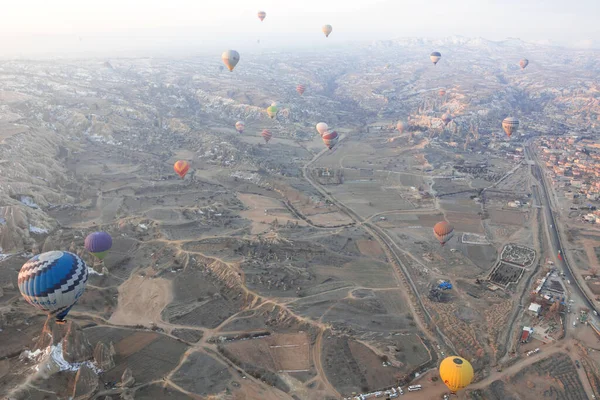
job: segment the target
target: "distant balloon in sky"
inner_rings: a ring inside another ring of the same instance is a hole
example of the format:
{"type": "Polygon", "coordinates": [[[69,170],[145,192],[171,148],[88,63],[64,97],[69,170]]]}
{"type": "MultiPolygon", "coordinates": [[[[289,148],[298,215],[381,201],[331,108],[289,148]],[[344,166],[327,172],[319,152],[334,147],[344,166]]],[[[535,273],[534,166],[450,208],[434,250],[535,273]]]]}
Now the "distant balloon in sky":
{"type": "Polygon", "coordinates": [[[439,52],[432,52],[430,55],[430,59],[433,63],[435,65],[438,63],[441,58],[441,53],[439,52]]]}
{"type": "Polygon", "coordinates": [[[301,84],[300,84],[298,85],[297,86],[296,91],[302,96],[305,91],[305,86],[301,84]]]}
{"type": "Polygon", "coordinates": [[[332,30],[332,26],[327,24],[322,27],[322,31],[326,36],[327,37],[331,34],[332,30]]]}
{"type": "Polygon", "coordinates": [[[439,94],[442,98],[445,94],[446,96],[446,90],[444,89],[440,89],[439,92],[439,94]]]}
{"type": "Polygon", "coordinates": [[[183,179],[189,170],[190,166],[188,162],[183,160],[178,160],[174,165],[174,169],[177,174],[183,179]]]}
{"type": "Polygon", "coordinates": [[[100,231],[91,233],[85,238],[84,245],[85,249],[100,260],[104,259],[108,252],[112,246],[112,239],[111,235],[106,232],[100,231]]]}
{"type": "Polygon", "coordinates": [[[229,50],[222,53],[222,60],[225,65],[229,70],[231,73],[235,67],[238,63],[240,59],[240,56],[238,52],[234,50],[229,50]]]}
{"type": "Polygon", "coordinates": [[[441,118],[444,123],[444,125],[446,125],[450,122],[452,121],[452,116],[448,113],[444,113],[441,118]]]}
{"type": "Polygon", "coordinates": [[[450,390],[453,395],[459,390],[465,389],[471,382],[473,378],[474,372],[472,365],[465,359],[458,356],[451,356],[444,359],[441,363],[439,369],[440,377],[444,383],[450,390]]]}
{"type": "Polygon", "coordinates": [[[77,255],[69,252],[59,251],[50,251],[35,256],[27,261],[21,268],[18,275],[18,287],[23,297],[28,303],[50,315],[55,315],[58,322],[63,322],[71,308],[84,293],[88,278],[88,268],[85,262],[77,255]]]}
{"type": "Polygon", "coordinates": [[[450,240],[454,234],[454,229],[452,225],[446,221],[440,221],[434,225],[433,231],[435,236],[442,246],[450,240]]]}
{"type": "Polygon", "coordinates": [[[258,13],[258,17],[261,21],[261,22],[265,19],[266,15],[266,12],[264,11],[259,11],[258,13]]]}
{"type": "Polygon", "coordinates": [[[403,121],[398,121],[397,125],[396,126],[396,130],[397,128],[398,132],[402,134],[404,130],[406,125],[405,124],[403,121]]]}
{"type": "Polygon", "coordinates": [[[238,132],[239,133],[243,133],[245,126],[244,122],[240,121],[237,121],[235,125],[235,127],[238,132]]]}
{"type": "Polygon", "coordinates": [[[278,108],[279,107],[272,105],[267,108],[267,113],[271,119],[275,118],[278,112],[278,108]]]}
{"type": "Polygon", "coordinates": [[[521,68],[521,69],[525,69],[528,65],[529,64],[529,60],[525,58],[524,58],[520,60],[519,64],[521,68]]]}
{"type": "Polygon", "coordinates": [[[512,117],[507,117],[502,121],[502,125],[503,129],[509,138],[510,138],[511,135],[517,131],[519,126],[519,122],[516,118],[512,117]]]}
{"type": "Polygon", "coordinates": [[[265,141],[265,143],[267,143],[271,140],[272,136],[272,134],[269,130],[265,129],[264,129],[261,134],[261,135],[265,141]]]}
{"type": "Polygon", "coordinates": [[[321,136],[328,131],[328,126],[327,124],[323,122],[319,122],[316,126],[316,128],[318,132],[321,136]]]}
{"type": "Polygon", "coordinates": [[[327,132],[321,136],[324,143],[330,150],[337,144],[339,137],[338,133],[335,131],[331,131],[333,132],[327,132]]]}

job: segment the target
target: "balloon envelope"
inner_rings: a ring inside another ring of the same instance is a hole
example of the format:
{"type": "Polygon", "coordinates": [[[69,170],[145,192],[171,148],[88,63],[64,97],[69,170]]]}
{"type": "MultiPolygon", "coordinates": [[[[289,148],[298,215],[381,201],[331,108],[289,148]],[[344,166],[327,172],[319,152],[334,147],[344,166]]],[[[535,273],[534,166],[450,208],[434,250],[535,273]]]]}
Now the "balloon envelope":
{"type": "Polygon", "coordinates": [[[435,65],[438,63],[441,58],[441,53],[437,52],[432,52],[430,55],[430,59],[433,63],[435,65]]]}
{"type": "Polygon", "coordinates": [[[18,284],[21,294],[28,303],[50,315],[54,315],[61,322],[84,292],[88,277],[88,267],[82,259],[73,253],[60,251],[51,251],[34,256],[23,265],[18,275],[18,284]]]}
{"type": "Polygon", "coordinates": [[[322,27],[322,32],[328,37],[332,31],[332,26],[328,24],[322,27]]]}
{"type": "Polygon", "coordinates": [[[322,122],[321,122],[316,125],[316,128],[318,132],[321,136],[328,131],[328,126],[326,123],[322,122]]]}
{"type": "Polygon", "coordinates": [[[305,86],[300,84],[299,84],[296,89],[297,92],[302,96],[305,91],[305,86]]]}
{"type": "Polygon", "coordinates": [[[240,56],[238,52],[234,50],[229,50],[222,53],[222,60],[225,65],[229,70],[231,73],[239,61],[240,60],[240,56]]]}
{"type": "Polygon", "coordinates": [[[433,229],[434,234],[438,241],[443,245],[449,241],[452,237],[454,233],[454,229],[452,225],[446,221],[443,221],[436,223],[433,229]]]}
{"type": "Polygon", "coordinates": [[[85,249],[96,257],[101,260],[105,257],[108,251],[112,246],[112,239],[111,235],[106,232],[101,231],[97,232],[94,232],[88,235],[85,239],[84,245],[85,249]]]}
{"type": "Polygon", "coordinates": [[[244,122],[240,121],[237,121],[235,125],[236,130],[240,133],[243,133],[245,126],[244,122]]]}
{"type": "Polygon", "coordinates": [[[266,144],[267,143],[268,143],[272,137],[272,133],[266,129],[262,131],[261,135],[264,139],[266,144]]]}
{"type": "Polygon", "coordinates": [[[446,90],[444,89],[440,89],[439,91],[439,95],[442,96],[446,95],[446,90]]]}
{"type": "Polygon", "coordinates": [[[448,113],[446,113],[442,115],[442,118],[441,118],[445,125],[447,125],[451,120],[452,122],[452,116],[448,113]]]}
{"type": "Polygon", "coordinates": [[[263,11],[259,11],[257,15],[258,15],[258,18],[262,21],[264,20],[266,16],[266,12],[263,11]]]}
{"type": "Polygon", "coordinates": [[[509,138],[510,138],[511,135],[517,131],[519,126],[519,122],[516,118],[512,117],[507,117],[502,121],[502,125],[503,129],[509,138]]]}
{"type": "Polygon", "coordinates": [[[440,377],[444,383],[450,390],[453,394],[459,390],[463,389],[469,385],[473,379],[474,373],[472,365],[465,359],[457,356],[452,356],[444,359],[441,363],[439,369],[440,377]]]}
{"type": "Polygon", "coordinates": [[[399,132],[399,133],[403,133],[403,132],[405,128],[405,123],[402,121],[398,121],[396,128],[399,132]]]}
{"type": "Polygon", "coordinates": [[[519,64],[522,69],[525,69],[529,63],[528,59],[524,58],[520,60],[519,64]]]}
{"type": "Polygon", "coordinates": [[[183,160],[178,160],[174,165],[174,169],[177,174],[182,178],[186,175],[190,167],[189,163],[188,162],[183,160]]]}
{"type": "Polygon", "coordinates": [[[322,135],[322,139],[324,143],[330,150],[335,146],[338,141],[339,137],[338,133],[335,131],[331,131],[333,132],[326,132],[322,135]]]}
{"type": "Polygon", "coordinates": [[[272,105],[267,108],[267,114],[268,114],[270,118],[275,118],[275,117],[277,114],[278,110],[277,106],[273,105],[272,105]]]}

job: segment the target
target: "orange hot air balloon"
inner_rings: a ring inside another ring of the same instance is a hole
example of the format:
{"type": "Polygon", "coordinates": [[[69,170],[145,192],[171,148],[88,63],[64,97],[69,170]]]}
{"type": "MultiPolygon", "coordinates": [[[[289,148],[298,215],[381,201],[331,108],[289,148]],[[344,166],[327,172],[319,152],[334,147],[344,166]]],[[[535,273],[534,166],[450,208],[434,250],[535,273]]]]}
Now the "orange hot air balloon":
{"type": "Polygon", "coordinates": [[[266,129],[264,129],[261,134],[265,141],[265,143],[267,143],[271,140],[272,136],[272,133],[266,129]]]}
{"type": "Polygon", "coordinates": [[[406,126],[406,124],[402,121],[398,121],[396,127],[396,128],[400,134],[402,134],[406,126]]]}
{"type": "Polygon", "coordinates": [[[323,122],[319,122],[316,126],[316,128],[319,134],[322,136],[328,131],[328,126],[327,124],[323,122]]]}
{"type": "Polygon", "coordinates": [[[190,167],[190,166],[188,162],[183,160],[178,160],[174,165],[174,169],[177,174],[182,178],[184,178],[188,171],[190,167]]]}
{"type": "Polygon", "coordinates": [[[265,19],[266,16],[266,12],[264,11],[259,11],[257,15],[261,22],[265,19]]]}
{"type": "Polygon", "coordinates": [[[517,131],[519,126],[519,120],[513,117],[507,117],[502,121],[502,125],[503,129],[510,139],[511,135],[517,131]]]}
{"type": "Polygon", "coordinates": [[[331,131],[333,132],[326,132],[322,135],[322,139],[324,143],[330,150],[337,144],[339,137],[338,133],[335,131],[331,131]]]}
{"type": "Polygon", "coordinates": [[[442,221],[435,224],[433,231],[435,236],[442,246],[450,240],[454,234],[454,229],[452,225],[446,221],[442,221]]]}
{"type": "Polygon", "coordinates": [[[296,89],[296,90],[301,96],[305,91],[305,86],[301,84],[299,84],[296,89]]]}
{"type": "Polygon", "coordinates": [[[446,125],[452,121],[452,116],[448,113],[444,113],[441,118],[445,126],[446,125]]]}

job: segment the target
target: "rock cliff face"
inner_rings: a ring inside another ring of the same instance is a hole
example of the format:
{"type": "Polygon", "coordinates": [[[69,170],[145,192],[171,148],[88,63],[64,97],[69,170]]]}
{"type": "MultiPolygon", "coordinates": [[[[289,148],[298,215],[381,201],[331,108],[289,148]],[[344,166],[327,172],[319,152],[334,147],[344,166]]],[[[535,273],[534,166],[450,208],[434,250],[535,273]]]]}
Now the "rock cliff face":
{"type": "Polygon", "coordinates": [[[94,350],[94,359],[97,366],[101,369],[105,371],[110,369],[114,367],[115,363],[113,358],[115,354],[115,351],[112,342],[108,345],[102,342],[98,342],[94,350]]]}
{"type": "Polygon", "coordinates": [[[85,400],[90,399],[95,392],[98,388],[99,384],[98,374],[86,365],[82,365],[77,372],[75,378],[74,387],[72,397],[73,400],[85,400]]]}

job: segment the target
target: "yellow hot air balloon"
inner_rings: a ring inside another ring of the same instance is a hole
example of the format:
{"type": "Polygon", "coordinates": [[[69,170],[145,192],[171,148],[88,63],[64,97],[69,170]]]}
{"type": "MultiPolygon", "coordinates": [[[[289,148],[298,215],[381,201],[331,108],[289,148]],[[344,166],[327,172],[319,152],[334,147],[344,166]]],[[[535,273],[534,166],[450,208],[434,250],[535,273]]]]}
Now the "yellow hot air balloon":
{"type": "Polygon", "coordinates": [[[472,365],[465,359],[458,356],[451,356],[444,359],[441,363],[439,369],[440,377],[444,383],[450,390],[452,394],[467,387],[473,379],[474,373],[472,365]]]}

